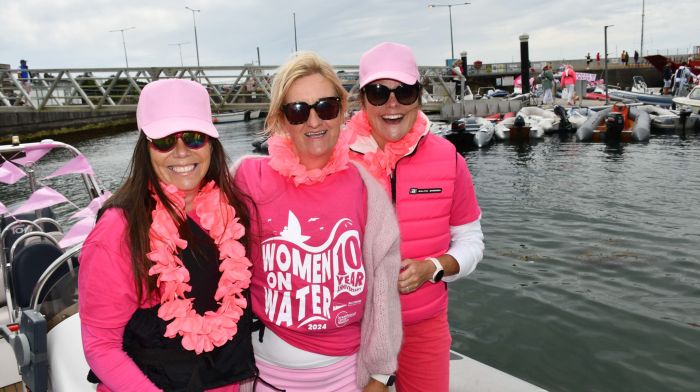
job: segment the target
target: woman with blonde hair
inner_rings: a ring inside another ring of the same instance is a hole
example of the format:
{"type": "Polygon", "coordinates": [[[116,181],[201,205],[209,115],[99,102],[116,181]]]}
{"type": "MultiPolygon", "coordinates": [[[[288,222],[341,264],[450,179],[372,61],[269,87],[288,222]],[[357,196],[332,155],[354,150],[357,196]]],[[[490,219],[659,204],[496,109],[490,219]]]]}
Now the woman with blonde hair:
{"type": "Polygon", "coordinates": [[[251,260],[254,268],[251,289],[253,310],[262,323],[262,330],[253,337],[254,352],[260,375],[255,391],[386,391],[393,378],[401,336],[400,309],[397,284],[399,269],[398,228],[389,200],[379,184],[366,172],[348,161],[348,135],[341,129],[347,104],[347,94],[332,67],[315,53],[306,52],[297,54],[278,69],[272,85],[270,110],[266,122],[265,132],[269,135],[269,157],[244,157],[234,170],[235,183],[251,197],[257,211],[251,218],[251,260]]]}

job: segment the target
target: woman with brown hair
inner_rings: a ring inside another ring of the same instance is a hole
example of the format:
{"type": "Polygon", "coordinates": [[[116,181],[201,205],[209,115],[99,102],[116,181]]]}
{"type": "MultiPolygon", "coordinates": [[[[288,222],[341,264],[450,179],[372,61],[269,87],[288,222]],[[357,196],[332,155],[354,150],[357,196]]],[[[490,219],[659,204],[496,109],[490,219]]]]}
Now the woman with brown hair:
{"type": "Polygon", "coordinates": [[[82,336],[86,359],[92,370],[88,379],[99,383],[97,391],[174,391],[195,390],[238,391],[238,382],[255,375],[250,336],[251,314],[248,298],[250,280],[249,261],[246,256],[249,221],[243,197],[234,186],[228,174],[227,159],[212,120],[208,93],[204,87],[193,81],[173,79],[156,81],[147,85],[141,93],[137,109],[137,121],[140,132],[131,161],[129,174],[120,189],[107,201],[93,230],[84,243],[80,258],[79,295],[82,336]]]}

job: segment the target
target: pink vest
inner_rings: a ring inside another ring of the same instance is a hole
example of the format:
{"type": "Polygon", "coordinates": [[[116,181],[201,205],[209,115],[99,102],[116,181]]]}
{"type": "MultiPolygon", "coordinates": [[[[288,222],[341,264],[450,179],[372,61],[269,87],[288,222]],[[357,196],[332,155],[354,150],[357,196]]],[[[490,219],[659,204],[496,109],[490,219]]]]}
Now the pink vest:
{"type": "Polygon", "coordinates": [[[329,176],[321,183],[295,186],[289,178],[283,177],[268,165],[269,158],[252,158],[243,161],[236,172],[235,183],[254,200],[256,209],[251,219],[252,235],[250,256],[253,266],[251,293],[254,313],[271,329],[289,344],[302,349],[326,355],[351,355],[358,351],[360,340],[360,322],[363,316],[366,297],[366,273],[362,256],[362,241],[367,213],[367,193],[358,170],[353,166],[329,176]]]}
{"type": "MultiPolygon", "coordinates": [[[[427,257],[443,255],[450,247],[450,219],[456,173],[456,160],[460,159],[453,145],[445,140],[429,133],[419,143],[414,153],[399,160],[396,166],[392,187],[401,234],[401,258],[423,259],[427,257]]],[[[402,319],[405,324],[410,324],[433,317],[445,311],[448,303],[448,296],[446,283],[434,284],[426,281],[418,290],[400,297],[402,305],[402,319]]]]}

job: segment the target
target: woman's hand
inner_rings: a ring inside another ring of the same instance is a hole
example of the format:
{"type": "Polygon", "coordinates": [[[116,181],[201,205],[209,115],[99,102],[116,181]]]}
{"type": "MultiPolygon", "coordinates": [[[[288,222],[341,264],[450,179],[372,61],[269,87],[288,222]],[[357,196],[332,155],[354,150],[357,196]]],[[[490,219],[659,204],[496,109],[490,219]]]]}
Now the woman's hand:
{"type": "Polygon", "coordinates": [[[433,263],[422,260],[409,259],[405,259],[401,261],[402,270],[399,276],[398,284],[400,293],[406,294],[414,291],[427,281],[431,279],[435,270],[435,266],[433,263]]]}
{"type": "Polygon", "coordinates": [[[388,392],[388,386],[372,378],[370,378],[370,380],[367,384],[363,389],[363,392],[388,392]]]}

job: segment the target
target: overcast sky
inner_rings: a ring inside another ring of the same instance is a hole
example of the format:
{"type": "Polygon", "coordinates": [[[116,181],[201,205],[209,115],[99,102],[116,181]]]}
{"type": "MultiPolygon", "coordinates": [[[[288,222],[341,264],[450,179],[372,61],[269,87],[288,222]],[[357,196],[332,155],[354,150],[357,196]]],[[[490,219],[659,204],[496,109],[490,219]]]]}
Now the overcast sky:
{"type": "MultiPolygon", "coordinates": [[[[195,13],[201,65],[237,65],[257,61],[257,47],[263,65],[278,65],[293,53],[295,44],[293,16],[295,13],[298,50],[314,50],[335,65],[357,64],[363,51],[382,41],[395,41],[409,45],[414,49],[419,65],[442,65],[451,52],[448,7],[428,8],[429,1],[405,0],[121,0],[0,0],[0,62],[16,68],[23,57],[33,69],[47,68],[123,67],[125,62],[121,33],[109,30],[135,28],[124,32],[129,66],[180,66],[179,42],[185,65],[197,65],[192,13],[185,6],[202,11],[195,13]]],[[[452,14],[455,56],[464,50],[468,51],[468,61],[481,60],[485,63],[519,61],[519,36],[527,32],[530,37],[530,57],[531,61],[583,58],[588,53],[604,52],[603,25],[615,25],[608,29],[609,54],[616,57],[624,49],[633,54],[641,45],[642,17],[642,0],[557,0],[472,0],[470,5],[452,6],[452,14]]],[[[700,0],[645,0],[644,51],[670,53],[685,52],[700,44],[700,0]]],[[[433,4],[458,3],[437,1],[433,4]]]]}

